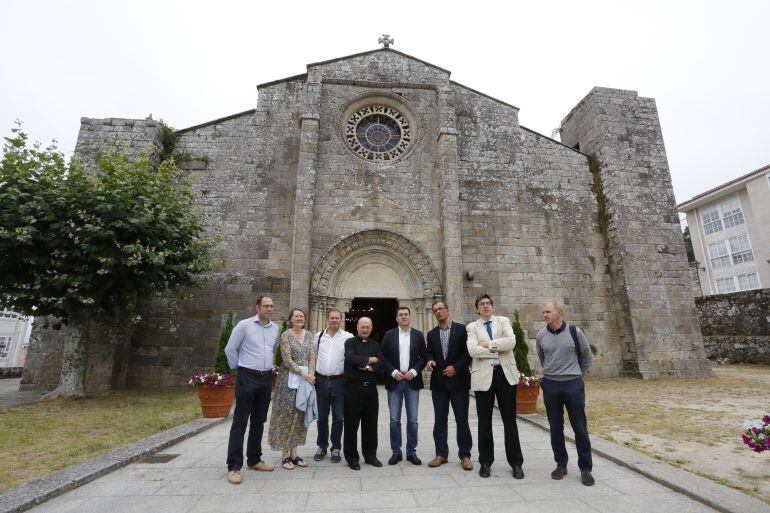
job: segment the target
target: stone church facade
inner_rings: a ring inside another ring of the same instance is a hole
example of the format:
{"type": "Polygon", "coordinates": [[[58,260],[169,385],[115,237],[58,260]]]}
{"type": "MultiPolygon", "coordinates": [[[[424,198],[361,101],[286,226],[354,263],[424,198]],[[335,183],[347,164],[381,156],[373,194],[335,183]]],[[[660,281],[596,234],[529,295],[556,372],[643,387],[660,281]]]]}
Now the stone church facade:
{"type": "MultiPolygon", "coordinates": [[[[308,310],[312,329],[323,325],[325,308],[338,307],[350,321],[367,312],[381,315],[374,324],[394,321],[396,303],[411,307],[415,326],[425,332],[434,325],[430,303],[445,298],[456,320],[475,319],[474,298],[485,291],[495,299],[496,313],[512,317],[517,309],[531,343],[542,322],[539,314],[543,300],[555,296],[566,302],[566,318],[584,328],[596,350],[596,372],[605,376],[631,375],[648,378],[701,376],[710,372],[691,293],[689,274],[655,102],[630,91],[595,87],[561,122],[561,143],[519,125],[518,108],[452,81],[449,71],[387,47],[372,51],[308,65],[306,73],[258,86],[256,109],[177,131],[173,150],[180,168],[188,170],[213,234],[219,237],[214,253],[218,268],[201,279],[201,286],[149,301],[130,339],[109,341],[89,351],[89,386],[178,386],[194,371],[210,365],[222,314],[233,309],[240,319],[253,314],[255,296],[266,291],[274,297],[278,321],[294,305],[308,310]]],[[[115,140],[129,151],[163,147],[163,130],[155,120],[83,119],[76,152],[85,159],[108,140],[115,140]]],[[[31,351],[26,381],[45,388],[56,365],[56,347],[42,340],[31,351]]]]}

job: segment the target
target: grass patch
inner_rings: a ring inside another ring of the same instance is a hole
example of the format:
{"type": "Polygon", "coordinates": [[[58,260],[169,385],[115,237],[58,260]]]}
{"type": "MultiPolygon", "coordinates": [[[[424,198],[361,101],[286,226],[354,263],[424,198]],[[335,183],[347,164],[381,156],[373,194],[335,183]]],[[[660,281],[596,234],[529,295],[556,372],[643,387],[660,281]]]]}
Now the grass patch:
{"type": "Polygon", "coordinates": [[[191,389],[172,390],[121,390],[98,396],[75,400],[62,399],[50,402],[41,402],[10,407],[0,411],[0,452],[3,456],[3,464],[0,468],[0,492],[47,474],[84,461],[115,448],[137,441],[167,429],[201,417],[200,407],[195,391],[191,389]]]}
{"type": "MultiPolygon", "coordinates": [[[[766,455],[757,455],[743,445],[740,437],[743,432],[742,423],[744,419],[759,418],[768,408],[762,400],[761,391],[770,389],[770,367],[753,365],[730,365],[714,368],[714,376],[703,379],[675,379],[645,380],[630,378],[589,379],[586,384],[586,412],[590,433],[634,449],[665,462],[753,495],[770,503],[770,481],[767,477],[766,455]]],[[[544,414],[541,395],[538,412],[544,414]]]]}

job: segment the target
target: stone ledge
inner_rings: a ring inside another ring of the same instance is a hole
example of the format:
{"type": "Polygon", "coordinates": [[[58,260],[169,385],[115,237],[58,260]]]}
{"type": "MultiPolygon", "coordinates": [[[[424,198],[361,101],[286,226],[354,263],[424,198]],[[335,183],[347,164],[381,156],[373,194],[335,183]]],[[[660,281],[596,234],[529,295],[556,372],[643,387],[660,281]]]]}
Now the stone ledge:
{"type": "MultiPolygon", "coordinates": [[[[687,496],[712,508],[723,513],[770,513],[770,505],[749,495],[665,463],[631,449],[597,437],[591,437],[592,452],[642,475],[655,482],[687,496]]],[[[517,418],[549,432],[550,429],[547,418],[537,414],[530,415],[517,415],[517,418]]],[[[565,439],[574,443],[574,438],[565,432],[565,439]]]]}
{"type": "Polygon", "coordinates": [[[11,489],[0,495],[0,513],[18,513],[29,509],[131,463],[144,456],[154,453],[195,435],[225,421],[227,417],[219,419],[199,419],[167,430],[132,444],[121,447],[82,463],[74,465],[11,489]]]}

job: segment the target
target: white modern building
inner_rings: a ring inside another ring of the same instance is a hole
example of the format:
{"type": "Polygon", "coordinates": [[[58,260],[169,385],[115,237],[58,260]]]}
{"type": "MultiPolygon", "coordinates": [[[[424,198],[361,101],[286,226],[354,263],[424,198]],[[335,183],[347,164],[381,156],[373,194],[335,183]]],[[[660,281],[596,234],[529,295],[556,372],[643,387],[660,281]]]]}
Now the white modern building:
{"type": "Polygon", "coordinates": [[[770,164],[698,195],[678,205],[678,210],[686,214],[699,274],[702,295],[720,294],[769,287],[770,283],[770,164]]]}
{"type": "Polygon", "coordinates": [[[24,316],[10,310],[0,309],[0,368],[11,367],[23,367],[32,327],[33,318],[24,316]]]}

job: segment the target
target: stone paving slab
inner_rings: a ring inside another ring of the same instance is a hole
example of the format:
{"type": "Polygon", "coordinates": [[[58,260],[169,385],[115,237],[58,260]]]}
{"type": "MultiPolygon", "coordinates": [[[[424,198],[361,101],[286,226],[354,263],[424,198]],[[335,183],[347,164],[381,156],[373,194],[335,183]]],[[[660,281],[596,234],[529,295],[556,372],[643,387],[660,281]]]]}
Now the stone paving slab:
{"type": "MultiPolygon", "coordinates": [[[[60,511],[69,501],[79,505],[84,501],[78,497],[93,496],[89,490],[101,490],[100,497],[114,496],[133,497],[151,496],[162,488],[166,483],[144,483],[140,480],[122,480],[118,482],[110,473],[144,456],[152,454],[180,441],[195,435],[218,424],[222,424],[225,419],[199,419],[183,425],[175,427],[134,443],[108,452],[91,460],[63,469],[9,490],[0,495],[0,513],[15,513],[27,510],[38,504],[45,503],[43,507],[52,511],[60,511]],[[70,500],[59,504],[45,501],[66,493],[70,500]],[[106,476],[103,480],[90,483],[101,476],[106,476]]],[[[79,506],[71,511],[89,511],[79,506]]],[[[105,506],[101,511],[106,511],[112,507],[105,506]]],[[[180,504],[188,501],[175,501],[180,504]]],[[[119,508],[115,511],[125,511],[119,508]]],[[[91,501],[85,500],[89,505],[91,501]]]]}
{"type": "MultiPolygon", "coordinates": [[[[650,464],[650,458],[597,437],[592,440],[597,449],[594,459],[595,487],[584,487],[580,482],[574,445],[567,444],[571,459],[568,475],[561,481],[550,480],[550,472],[554,466],[548,435],[542,428],[543,418],[538,416],[520,416],[519,427],[524,456],[525,480],[514,480],[504,457],[502,426],[498,416],[494,421],[496,440],[495,462],[490,479],[478,477],[477,451],[473,451],[474,471],[463,471],[455,454],[450,454],[450,463],[435,469],[427,468],[427,462],[434,454],[432,437],[433,415],[430,393],[424,390],[421,397],[418,453],[425,463],[419,467],[403,461],[396,465],[379,468],[363,465],[360,472],[350,470],[344,463],[332,464],[328,457],[322,462],[314,462],[316,426],[309,428],[307,443],[298,452],[309,464],[309,468],[286,471],[277,466],[275,472],[242,471],[243,483],[237,487],[226,482],[225,459],[230,420],[167,448],[164,453],[180,455],[166,463],[132,463],[32,509],[36,513],[164,511],[170,513],[284,512],[289,513],[328,511],[371,513],[403,513],[405,508],[422,513],[565,513],[615,513],[619,512],[694,513],[732,512],[749,513],[770,513],[770,507],[754,498],[664,464],[650,464]],[[672,478],[671,484],[665,481],[666,474],[672,478]]],[[[380,390],[380,401],[378,457],[385,463],[390,455],[386,392],[380,390]]],[[[263,458],[278,465],[281,456],[265,446],[263,458]]],[[[449,421],[450,451],[456,451],[454,425],[449,421]]],[[[471,404],[472,432],[476,440],[475,406],[471,404]]]]}

